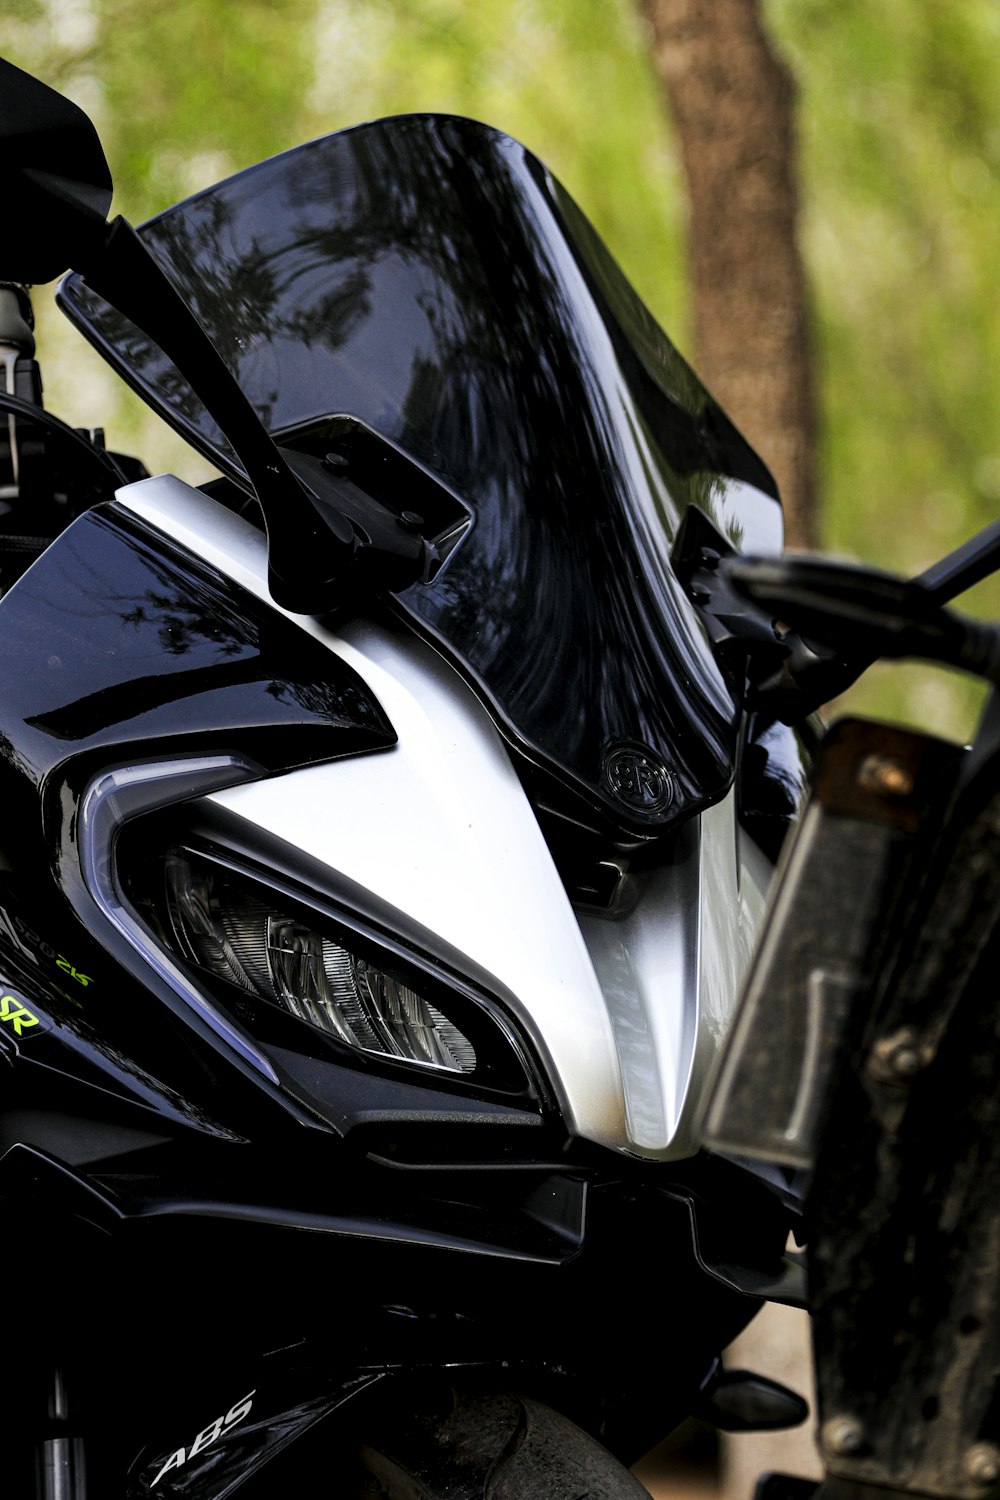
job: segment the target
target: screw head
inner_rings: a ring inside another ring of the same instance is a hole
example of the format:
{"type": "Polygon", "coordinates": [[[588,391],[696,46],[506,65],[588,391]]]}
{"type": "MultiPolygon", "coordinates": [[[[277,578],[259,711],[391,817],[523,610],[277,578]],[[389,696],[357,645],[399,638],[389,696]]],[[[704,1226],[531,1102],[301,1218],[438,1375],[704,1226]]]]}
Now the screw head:
{"type": "Polygon", "coordinates": [[[987,1489],[1000,1479],[1000,1450],[993,1444],[986,1442],[980,1442],[969,1448],[964,1456],[962,1466],[965,1477],[973,1483],[987,1489]]]}
{"type": "Polygon", "coordinates": [[[914,778],[908,767],[888,756],[876,754],[865,756],[858,769],[857,782],[864,788],[888,799],[899,799],[911,795],[914,789],[914,778]]]}
{"type": "Polygon", "coordinates": [[[907,1083],[932,1060],[932,1049],[922,1044],[918,1035],[912,1027],[904,1027],[877,1040],[872,1048],[868,1063],[869,1072],[876,1078],[883,1082],[907,1083]]]}
{"type": "Polygon", "coordinates": [[[844,1415],[839,1415],[831,1418],[823,1424],[820,1435],[823,1448],[832,1455],[842,1457],[850,1457],[859,1453],[864,1443],[864,1430],[860,1421],[856,1418],[844,1415]]]}

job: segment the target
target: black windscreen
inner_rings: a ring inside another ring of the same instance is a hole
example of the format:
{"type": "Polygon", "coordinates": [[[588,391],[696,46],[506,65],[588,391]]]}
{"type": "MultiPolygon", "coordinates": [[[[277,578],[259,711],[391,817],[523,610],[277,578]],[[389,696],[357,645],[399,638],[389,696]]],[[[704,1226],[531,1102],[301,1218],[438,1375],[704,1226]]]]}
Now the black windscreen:
{"type": "MultiPolygon", "coordinates": [[[[396,602],[414,624],[460,663],[493,708],[508,739],[594,812],[647,836],[722,796],[732,781],[737,715],[693,611],[669,565],[670,548],[686,507],[697,504],[736,547],[774,552],[781,544],[781,516],[773,480],[652,319],[580,210],[536,158],[511,139],[477,122],[446,116],[400,116],[324,138],[249,169],[143,225],[142,236],[198,316],[263,419],[281,442],[313,446],[352,418],[410,456],[467,506],[474,522],[431,583],[409,587],[396,602]]],[[[198,399],[164,354],[74,275],[63,284],[60,301],[71,318],[154,407],[223,469],[238,478],[240,468],[198,399]]]]}

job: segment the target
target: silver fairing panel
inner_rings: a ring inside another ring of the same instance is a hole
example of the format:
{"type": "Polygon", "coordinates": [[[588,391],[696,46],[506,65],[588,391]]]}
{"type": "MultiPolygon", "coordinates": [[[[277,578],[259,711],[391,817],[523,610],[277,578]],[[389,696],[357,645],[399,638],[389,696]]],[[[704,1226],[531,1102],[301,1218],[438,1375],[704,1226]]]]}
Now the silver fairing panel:
{"type": "MultiPolygon", "coordinates": [[[[338,760],[213,794],[210,800],[321,862],[329,871],[329,890],[362,886],[384,922],[403,936],[415,926],[436,936],[440,956],[489,987],[532,1041],[572,1132],[601,1145],[647,1157],[684,1157],[698,1147],[691,1128],[702,1085],[727,1026],[763,907],[769,866],[741,845],[730,797],[686,824],[670,864],[637,880],[628,914],[617,918],[575,912],[501,738],[481,703],[451,666],[417,638],[358,619],[331,631],[310,617],[288,616],[355,668],[379,700],[398,734],[398,745],[388,752],[338,760]]],[[[118,492],[120,502],[266,601],[266,539],[248,523],[171,476],[159,476],[118,492]]]]}

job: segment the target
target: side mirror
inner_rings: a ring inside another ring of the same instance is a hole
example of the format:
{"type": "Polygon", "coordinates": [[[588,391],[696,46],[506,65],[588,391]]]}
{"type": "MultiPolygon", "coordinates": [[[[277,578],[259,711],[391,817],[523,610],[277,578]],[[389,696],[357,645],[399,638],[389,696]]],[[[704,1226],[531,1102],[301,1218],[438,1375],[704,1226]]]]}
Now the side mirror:
{"type": "Polygon", "coordinates": [[[29,284],[49,282],[72,266],[83,266],[102,246],[112,195],[112,178],[94,124],[78,106],[7,61],[0,58],[0,199],[4,207],[5,226],[0,257],[0,277],[29,284]]]}
{"type": "Polygon", "coordinates": [[[395,517],[373,501],[373,515],[382,544],[373,544],[370,526],[353,526],[344,511],[337,488],[318,464],[308,477],[296,475],[200,324],[134,229],[121,216],[107,224],[113,182],[93,123],[74,103],[0,58],[0,201],[5,217],[0,249],[0,279],[28,283],[50,281],[68,269],[80,272],[89,286],[157,343],[200,398],[231,445],[260,504],[268,539],[269,589],[277,604],[297,613],[324,613],[343,603],[348,584],[365,578],[357,559],[372,559],[371,570],[384,587],[403,587],[423,576],[430,558],[426,543],[394,524],[395,517]]]}

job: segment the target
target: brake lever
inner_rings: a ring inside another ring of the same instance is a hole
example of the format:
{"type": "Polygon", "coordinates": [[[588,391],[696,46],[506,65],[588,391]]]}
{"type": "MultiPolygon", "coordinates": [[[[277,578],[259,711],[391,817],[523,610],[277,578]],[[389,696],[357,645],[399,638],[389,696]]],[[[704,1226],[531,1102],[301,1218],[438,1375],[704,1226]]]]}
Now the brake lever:
{"type": "Polygon", "coordinates": [[[793,627],[782,637],[787,649],[777,671],[751,678],[747,704],[787,723],[796,723],[850,687],[877,659],[911,657],[939,662],[995,683],[1000,682],[1000,629],[947,608],[939,601],[943,592],[972,571],[967,548],[963,567],[908,581],[861,565],[802,555],[760,558],[728,557],[719,566],[728,584],[762,610],[793,627]]]}
{"type": "Polygon", "coordinates": [[[993,524],[911,581],[862,565],[803,553],[753,557],[740,554],[697,506],[686,512],[672,552],[672,567],[700,615],[734,696],[769,720],[797,726],[852,685],[879,658],[913,657],[936,661],[997,683],[1000,679],[1000,629],[943,607],[946,603],[1000,567],[1000,522],[993,524]]]}

